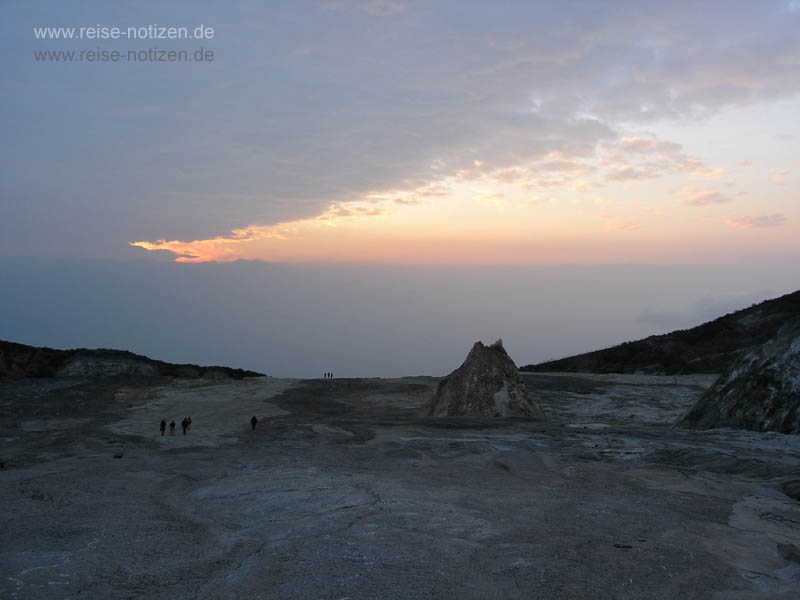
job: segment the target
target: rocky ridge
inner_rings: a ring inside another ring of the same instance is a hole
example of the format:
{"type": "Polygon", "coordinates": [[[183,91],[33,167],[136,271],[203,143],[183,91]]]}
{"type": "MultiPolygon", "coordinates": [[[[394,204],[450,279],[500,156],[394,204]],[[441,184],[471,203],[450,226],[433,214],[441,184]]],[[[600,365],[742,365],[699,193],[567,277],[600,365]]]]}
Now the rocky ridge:
{"type": "Polygon", "coordinates": [[[247,370],[216,366],[200,366],[192,364],[174,364],[152,359],[126,351],[103,349],[81,349],[63,350],[35,347],[12,342],[0,341],[0,379],[18,379],[30,377],[102,377],[125,376],[156,377],[160,376],[184,378],[224,378],[241,379],[245,377],[262,376],[263,374],[247,370]]]}

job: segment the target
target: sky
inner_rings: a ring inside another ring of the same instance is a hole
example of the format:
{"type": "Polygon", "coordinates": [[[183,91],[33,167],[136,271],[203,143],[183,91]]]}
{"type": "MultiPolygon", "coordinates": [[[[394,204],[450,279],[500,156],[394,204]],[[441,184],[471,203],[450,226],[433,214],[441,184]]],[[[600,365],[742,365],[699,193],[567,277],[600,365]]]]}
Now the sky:
{"type": "MultiPolygon", "coordinates": [[[[382,0],[262,2],[73,2],[5,0],[0,25],[0,272],[6,283],[0,338],[58,346],[118,345],[177,360],[239,360],[264,351],[266,342],[248,341],[247,352],[196,353],[219,338],[174,328],[172,342],[144,340],[142,321],[107,285],[110,279],[137,280],[155,296],[149,315],[170,306],[192,307],[208,323],[267,297],[299,332],[295,360],[280,362],[281,373],[312,373],[339,353],[331,339],[353,336],[351,352],[366,374],[441,371],[469,349],[454,346],[497,331],[521,351],[520,364],[600,346],[718,316],[744,303],[797,289],[800,254],[800,1],[619,1],[499,2],[382,0]],[[120,321],[115,334],[83,311],[80,294],[62,295],[60,314],[82,326],[43,326],[29,294],[58,294],[55,273],[72,273],[84,292],[113,301],[120,321]],[[346,306],[351,329],[340,322],[325,335],[306,328],[333,298],[346,306]],[[430,317],[446,309],[461,313],[421,355],[411,339],[428,335],[430,317]],[[529,298],[531,330],[515,328],[509,317],[524,318],[498,290],[529,298]],[[567,336],[554,334],[580,322],[571,309],[614,326],[601,335],[582,325],[567,336]],[[603,298],[589,311],[573,296],[605,280],[603,298]],[[204,297],[234,283],[238,300],[204,297]],[[176,284],[196,279],[204,298],[190,295],[176,284]],[[192,39],[168,39],[169,28],[185,28],[192,39]],[[537,332],[549,326],[549,346],[536,345],[537,332]],[[505,309],[508,323],[488,317],[505,309]],[[391,342],[399,349],[379,354],[391,342]],[[276,284],[289,292],[273,295],[276,284]]],[[[228,329],[248,335],[248,321],[228,321],[228,329]]]]}

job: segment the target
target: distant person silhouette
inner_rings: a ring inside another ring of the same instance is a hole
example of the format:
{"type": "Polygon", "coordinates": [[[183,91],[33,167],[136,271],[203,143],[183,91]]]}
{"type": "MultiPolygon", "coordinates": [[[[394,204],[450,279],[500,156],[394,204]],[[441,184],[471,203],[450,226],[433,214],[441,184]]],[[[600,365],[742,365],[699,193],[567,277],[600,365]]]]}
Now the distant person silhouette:
{"type": "Polygon", "coordinates": [[[186,435],[188,424],[187,420],[188,419],[184,418],[181,423],[183,434],[186,435]]]}
{"type": "Polygon", "coordinates": [[[170,435],[174,436],[175,434],[175,429],[176,425],[174,420],[171,420],[170,425],[170,435]]]}
{"type": "Polygon", "coordinates": [[[256,416],[253,416],[250,421],[253,432],[254,431],[256,427],[258,420],[256,416]]]}
{"type": "Polygon", "coordinates": [[[192,420],[191,417],[186,417],[187,425],[187,431],[191,429],[192,420]]]}
{"type": "Polygon", "coordinates": [[[164,436],[165,432],[166,426],[167,425],[165,420],[162,420],[160,423],[160,428],[161,436],[164,436]]]}

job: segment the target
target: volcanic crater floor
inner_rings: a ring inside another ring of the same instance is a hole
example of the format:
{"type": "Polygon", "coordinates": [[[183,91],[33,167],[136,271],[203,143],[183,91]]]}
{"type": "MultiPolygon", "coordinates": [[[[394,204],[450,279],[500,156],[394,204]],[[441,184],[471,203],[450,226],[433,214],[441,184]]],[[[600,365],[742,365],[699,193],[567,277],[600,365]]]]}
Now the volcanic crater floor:
{"type": "Polygon", "coordinates": [[[693,431],[669,427],[715,379],[715,375],[657,376],[524,373],[530,395],[547,414],[544,420],[421,417],[421,408],[436,390],[437,378],[298,380],[259,378],[242,380],[30,379],[0,383],[0,503],[0,598],[331,598],[580,598],[798,598],[800,587],[800,436],[730,430],[693,431]],[[176,435],[159,433],[161,419],[176,421],[176,435]],[[191,415],[192,427],[182,435],[180,420],[191,415]]]}

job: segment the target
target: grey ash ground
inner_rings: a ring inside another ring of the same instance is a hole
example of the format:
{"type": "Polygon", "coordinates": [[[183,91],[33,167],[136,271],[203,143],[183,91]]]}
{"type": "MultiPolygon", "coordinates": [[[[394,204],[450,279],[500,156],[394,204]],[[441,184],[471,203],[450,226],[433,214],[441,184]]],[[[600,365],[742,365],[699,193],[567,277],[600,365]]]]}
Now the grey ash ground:
{"type": "Polygon", "coordinates": [[[524,376],[532,395],[547,415],[545,420],[422,417],[420,410],[436,389],[437,378],[349,380],[133,380],[29,379],[0,383],[0,434],[4,467],[0,474],[0,598],[586,598],[796,598],[800,593],[800,504],[796,498],[800,479],[800,437],[729,430],[693,431],[669,427],[714,379],[707,376],[564,375],[539,373],[524,376]],[[189,435],[159,436],[158,422],[188,416],[194,420],[189,435]],[[260,419],[254,433],[248,422],[253,413],[260,419]]]}

